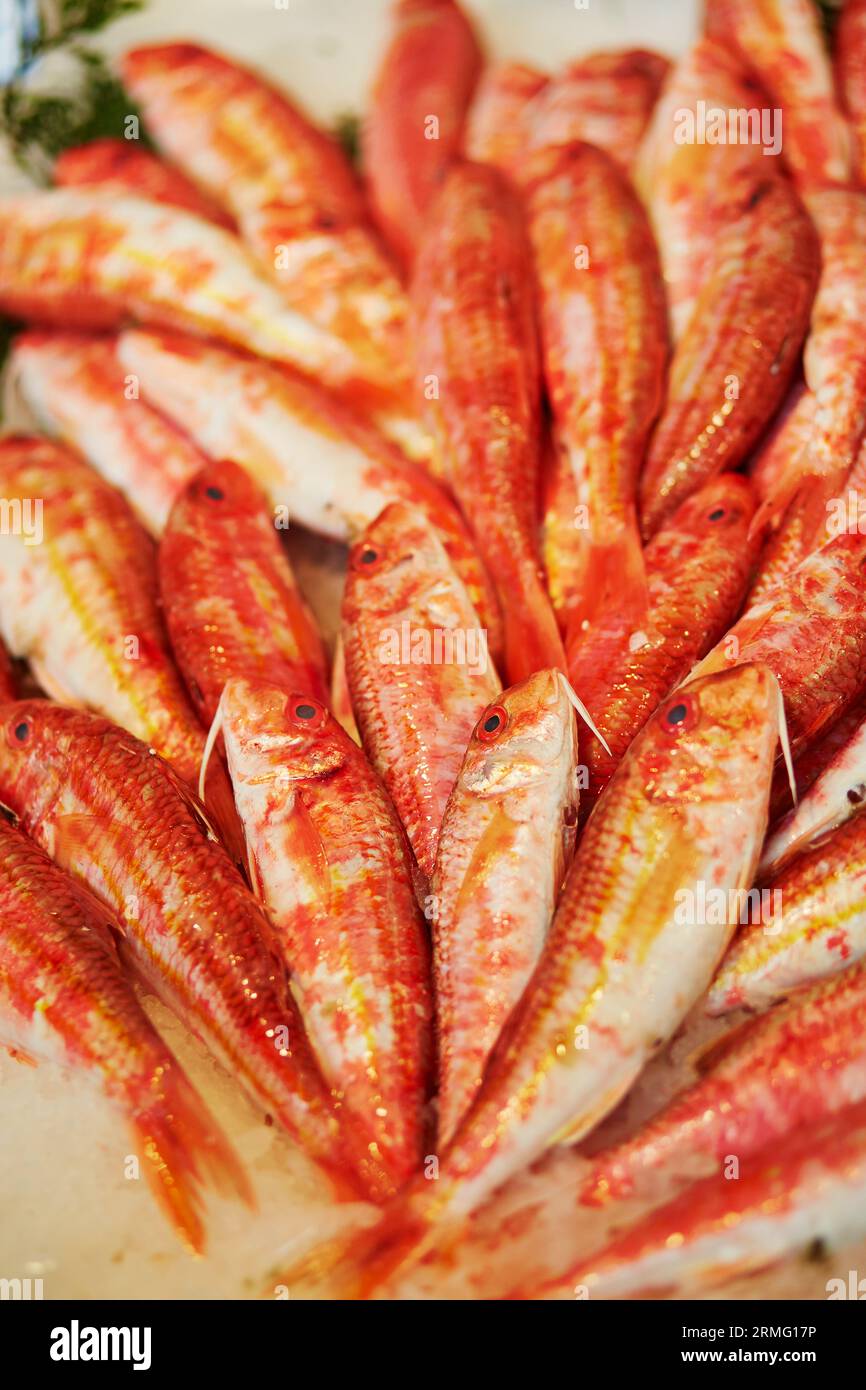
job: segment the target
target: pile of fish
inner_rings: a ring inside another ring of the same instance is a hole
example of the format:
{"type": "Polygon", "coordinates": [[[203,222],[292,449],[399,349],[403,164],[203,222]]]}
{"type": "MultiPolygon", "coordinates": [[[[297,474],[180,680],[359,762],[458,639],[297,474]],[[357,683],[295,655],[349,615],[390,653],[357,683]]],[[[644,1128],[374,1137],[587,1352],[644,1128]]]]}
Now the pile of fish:
{"type": "Polygon", "coordinates": [[[16,1053],[92,1070],[130,1123],[157,1198],[189,1248],[203,1250],[209,1187],[254,1201],[244,1169],[139,1004],[136,983],[162,999],[318,1169],[335,1197],[380,1208],[282,1273],[294,1294],[395,1298],[422,1270],[472,1268],[478,1297],[565,1298],[696,1292],[823,1242],[866,1233],[866,213],[866,0],[848,0],[830,53],[813,0],[708,0],[704,35],[676,64],[645,50],[592,54],[553,74],[487,61],[470,20],[452,0],[398,0],[361,132],[362,176],[286,94],[224,55],[178,41],[127,52],[118,70],[152,141],[100,140],[58,158],[54,187],[0,199],[0,313],[18,322],[7,380],[43,433],[0,439],[0,679],[0,1038],[16,1053]],[[746,1009],[697,1061],[692,1081],[643,1127],[614,1143],[589,1138],[690,1019],[746,1009]],[[284,531],[299,526],[349,547],[340,634],[326,643],[292,571],[284,531]],[[592,1241],[586,1218],[602,1212],[609,1234],[592,1241]]]}

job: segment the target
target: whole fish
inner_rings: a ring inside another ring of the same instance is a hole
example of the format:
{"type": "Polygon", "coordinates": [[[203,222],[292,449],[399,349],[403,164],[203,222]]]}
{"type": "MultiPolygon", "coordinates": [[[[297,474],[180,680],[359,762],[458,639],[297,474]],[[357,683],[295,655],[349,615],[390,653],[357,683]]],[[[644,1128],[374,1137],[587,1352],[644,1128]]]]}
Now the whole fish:
{"type": "Polygon", "coordinates": [[[824,1123],[796,1130],[781,1143],[772,1143],[752,1160],[736,1182],[718,1174],[703,1179],[619,1234],[604,1248],[578,1261],[568,1273],[545,1285],[514,1288],[510,1297],[556,1299],[666,1296],[687,1292],[689,1297],[734,1278],[764,1269],[820,1240],[822,1246],[850,1243],[866,1229],[866,1102],[861,1101],[829,1117],[824,1123]]]}
{"type": "Polygon", "coordinates": [[[363,534],[350,553],[342,611],[342,640],[351,703],[365,750],[390,794],[423,874],[432,875],[442,820],[468,741],[482,710],[495,699],[501,688],[478,615],[437,534],[422,513],[405,503],[390,504],[363,534]]]}
{"type": "Polygon", "coordinates": [[[707,1007],[710,1014],[721,1014],[741,1006],[762,1010],[794,989],[839,972],[866,954],[866,818],[859,814],[842,825],[828,840],[811,847],[763,882],[772,903],[779,905],[769,924],[749,923],[736,937],[711,987],[707,1007]]]}
{"type": "Polygon", "coordinates": [[[720,230],[726,226],[745,189],[768,173],[768,159],[763,156],[761,144],[749,138],[709,140],[701,120],[707,111],[747,112],[766,106],[766,98],[747,76],[728,43],[703,39],[691,47],[670,71],[642,141],[634,165],[635,184],[649,212],[661,258],[668,299],[672,342],[678,343],[693,316],[696,302],[714,261],[720,230]]]}
{"type": "Polygon", "coordinates": [[[749,609],[692,672],[692,678],[742,663],[765,662],[777,676],[784,698],[791,753],[796,757],[811,744],[855,701],[866,685],[866,608],[862,596],[862,570],[866,560],[866,534],[842,533],[810,556],[758,605],[749,609]]]}
{"type": "Polygon", "coordinates": [[[501,621],[492,587],[462,517],[446,491],[336,397],[300,376],[183,336],[127,332],[120,337],[119,354],[122,365],[139,379],[145,399],[192,436],[198,446],[213,458],[230,458],[244,467],[265,491],[272,506],[310,530],[349,543],[391,502],[401,500],[419,507],[436,527],[483,620],[494,656],[501,649],[501,621]]]}
{"type": "Polygon", "coordinates": [[[634,161],[661,86],[670,66],[667,60],[655,53],[636,49],[593,54],[568,65],[562,72],[554,75],[533,100],[528,116],[531,148],[546,148],[584,140],[609,154],[625,172],[629,170],[634,161]]]}
{"type": "Polygon", "coordinates": [[[797,807],[788,813],[768,837],[762,855],[760,871],[765,876],[775,873],[794,856],[860,811],[866,798],[866,722],[862,718],[859,725],[800,799],[797,807]]]}
{"type": "Polygon", "coordinates": [[[835,72],[837,92],[850,124],[853,144],[852,159],[853,177],[860,187],[866,186],[866,0],[845,0],[836,28],[835,41],[835,72]]]}
{"type": "Polygon", "coordinates": [[[610,156],[588,144],[574,143],[537,156],[527,177],[528,222],[540,290],[542,355],[557,452],[573,473],[575,502],[571,554],[572,589],[564,614],[567,629],[595,620],[612,605],[638,622],[646,606],[646,583],[636,510],[636,484],[650,429],[661,404],[667,347],[665,300],[656,250],[648,220],[627,178],[610,156]]]}
{"type": "Polygon", "coordinates": [[[556,621],[542,581],[537,533],[540,436],[540,372],[529,244],[523,234],[517,198],[502,175],[491,167],[464,163],[451,170],[428,220],[427,235],[418,255],[412,287],[417,373],[432,389],[425,389],[427,419],[438,442],[443,470],[471,526],[480,553],[498,589],[505,625],[505,672],[512,683],[539,669],[564,666],[564,655],[556,621]]]}
{"type": "Polygon", "coordinates": [[[846,123],[837,103],[832,67],[822,32],[820,10],[809,0],[706,0],[706,27],[709,35],[733,49],[750,68],[780,112],[775,118],[783,122],[782,157],[796,180],[803,184],[846,183],[851,174],[851,142],[846,123]]]}
{"type": "Polygon", "coordinates": [[[668,398],[652,438],[640,486],[641,517],[645,537],[649,537],[684,498],[720,470],[734,468],[743,460],[784,396],[807,326],[818,272],[818,245],[812,225],[797,195],[783,179],[768,176],[754,181],[748,194],[719,234],[715,255],[687,327],[676,346],[671,365],[668,398]]]}
{"type": "Polygon", "coordinates": [[[128,733],[91,714],[35,699],[6,704],[0,748],[0,799],[59,866],[85,883],[119,917],[131,962],[146,984],[195,1032],[257,1103],[276,1119],[341,1190],[382,1195],[392,1188],[346,1113],[336,1108],[310,1053],[300,1020],[287,992],[283,968],[272,953],[270,924],[223,850],[206,833],[198,805],[166,763],[128,733]]]}
{"type": "Polygon", "coordinates": [[[121,969],[112,933],[121,929],[106,906],[85,887],[55,867],[47,855],[4,819],[0,819],[0,1039],[31,1058],[46,1058],[92,1073],[126,1119],[153,1195],[184,1243],[201,1254],[206,1240],[201,1211],[202,1188],[209,1182],[252,1203],[250,1188],[235,1155],[173,1056],[149,1021],[121,969]]]}
{"type": "Polygon", "coordinates": [[[420,1169],[425,1149],[425,1108],[430,1082],[433,1013],[427,937],[415,897],[406,838],[383,788],[361,752],[323,705],[307,694],[290,694],[278,687],[232,678],[224,688],[217,719],[225,740],[231,776],[247,840],[252,882],[268,913],[281,955],[288,965],[291,988],[324,1076],[377,1160],[398,1186],[420,1169]]]}
{"type": "MultiPolygon", "coordinates": [[[[124,84],[141,108],[149,132],[171,159],[230,212],[263,274],[276,281],[289,305],[364,364],[357,385],[392,392],[408,377],[403,342],[407,309],[405,293],[394,271],[369,230],[361,191],[349,161],[336,140],[317,128],[285,95],[255,72],[208,48],[184,42],[146,46],[129,51],[119,62],[124,84]]],[[[324,379],[337,380],[326,370],[324,379]]]]}
{"type": "MultiPolygon", "coordinates": [[[[124,499],[84,463],[55,442],[37,438],[8,437],[0,442],[0,492],[10,505],[20,507],[21,525],[0,535],[0,631],[14,656],[26,657],[42,690],[57,700],[98,711],[162,753],[188,785],[196,786],[205,737],[170,655],[159,606],[156,559],[152,543],[124,499]]],[[[207,781],[207,802],[234,851],[237,826],[224,767],[216,760],[207,781]]]]}
{"type": "MultiPolygon", "coordinates": [[[[131,319],[220,339],[277,361],[292,363],[334,385],[344,386],[371,370],[367,353],[363,361],[342,341],[289,306],[276,287],[267,281],[239,242],[223,229],[184,210],[130,195],[119,196],[111,189],[88,187],[39,191],[0,198],[0,310],[12,317],[72,328],[111,330],[131,319]]],[[[388,372],[381,370],[381,384],[388,386],[388,372]]]]}
{"type": "Polygon", "coordinates": [[[191,477],[208,461],[187,436],[139,397],[136,378],[124,372],[116,353],[115,338],[56,331],[32,330],[15,337],[8,370],[18,393],[45,432],[56,437],[82,455],[106,481],[123,493],[143,525],[154,537],[161,534],[177,496],[191,477]]]}
{"type": "Polygon", "coordinates": [[[455,0],[396,0],[392,7],[392,35],[377,71],[362,128],[362,159],[373,215],[388,244],[406,267],[410,266],[421,242],[426,238],[428,212],[447,169],[461,149],[465,116],[483,63],[472,25],[455,0]]]}
{"type": "Polygon", "coordinates": [[[228,461],[208,464],[192,479],[173,507],[157,556],[162,604],[172,648],[200,719],[208,725],[215,715],[226,680],[235,676],[263,680],[287,690],[305,690],[324,702],[327,697],[327,662],[322,640],[300,591],[262,492],[238,464],[228,461]]]}
{"type": "Polygon", "coordinates": [[[96,185],[109,186],[121,195],[131,194],[178,207],[215,223],[230,231],[235,230],[234,221],[179,170],[164,162],[148,150],[139,148],[135,141],[105,137],[61,151],[52,169],[54,182],[59,187],[74,187],[96,185]]]}
{"type": "Polygon", "coordinates": [[[547,75],[532,67],[519,62],[503,62],[487,66],[482,73],[467,118],[464,139],[464,151],[470,160],[494,165],[515,180],[519,180],[521,168],[531,141],[531,126],[532,100],[548,83],[547,75]]]}
{"type": "Polygon", "coordinates": [[[470,740],[445,812],[430,893],[438,1022],[439,1068],[439,1144],[448,1144],[478,1091],[489,1056],[507,1018],[523,992],[539,959],[574,845],[578,802],[577,737],[573,708],[563,677],[555,671],[540,671],[502,694],[481,716],[470,740]]]}
{"type": "Polygon", "coordinates": [[[632,741],[661,702],[723,634],[741,607],[755,549],[748,536],[755,501],[747,480],[736,474],[723,474],[686,500],[647,545],[648,604],[638,627],[624,614],[611,613],[605,621],[584,634],[576,631],[568,644],[569,675],[610,749],[593,739],[582,752],[588,778],[581,800],[581,819],[591,810],[632,741]]]}
{"type": "Polygon", "coordinates": [[[780,705],[777,682],[766,667],[748,666],[698,681],[671,697],[639,735],[591,817],[575,854],[541,958],[491,1057],[475,1101],[440,1157],[438,1182],[414,1182],[376,1227],[316,1250],[291,1279],[333,1277],[342,1295],[368,1296],[422,1254],[447,1222],[461,1222],[499,1186],[554,1145],[576,1142],[617,1105],[652,1054],[663,1045],[707,985],[730,938],[735,923],[695,923],[701,883],[739,892],[751,884],[764,832],[780,705]]]}

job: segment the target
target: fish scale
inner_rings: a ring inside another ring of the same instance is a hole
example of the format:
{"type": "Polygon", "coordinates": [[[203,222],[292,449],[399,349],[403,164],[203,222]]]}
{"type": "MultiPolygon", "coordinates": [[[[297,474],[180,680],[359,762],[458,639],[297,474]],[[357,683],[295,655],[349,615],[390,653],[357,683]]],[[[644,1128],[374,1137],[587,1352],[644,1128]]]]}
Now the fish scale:
{"type": "Polygon", "coordinates": [[[21,701],[5,707],[0,749],[0,796],[27,832],[65,869],[81,880],[116,912],[132,962],[143,979],[201,1039],[257,1103],[270,1113],[344,1194],[349,1190],[383,1195],[391,1186],[343,1111],[339,1114],[312,1057],[302,1024],[289,996],[283,968],[273,952],[270,924],[223,850],[207,834],[195,802],[168,766],[129,734],[95,716],[42,701],[21,701]]]}

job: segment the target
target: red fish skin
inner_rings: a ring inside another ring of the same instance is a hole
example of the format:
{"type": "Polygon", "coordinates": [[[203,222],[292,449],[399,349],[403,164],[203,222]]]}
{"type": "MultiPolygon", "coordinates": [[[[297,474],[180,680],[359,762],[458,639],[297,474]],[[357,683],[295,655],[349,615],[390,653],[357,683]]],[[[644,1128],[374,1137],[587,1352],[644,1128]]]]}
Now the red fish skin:
{"type": "Polygon", "coordinates": [[[55,184],[62,187],[74,187],[98,184],[114,187],[119,191],[147,197],[184,209],[217,224],[230,231],[235,230],[232,218],[206,196],[182,173],[147,150],[138,148],[135,142],[107,137],[62,151],[55,162],[53,176],[55,184]]]}
{"type": "Polygon", "coordinates": [[[177,494],[190,477],[205,464],[206,458],[188,437],[138,397],[129,396],[130,376],[124,372],[116,353],[117,339],[113,337],[30,329],[15,337],[10,367],[17,389],[45,432],[56,437],[85,458],[105,480],[124,494],[138,517],[152,535],[160,535],[177,494]]]}
{"type": "Polygon", "coordinates": [[[427,1109],[432,1074],[433,1012],[429,941],[414,893],[412,856],[391,802],[365,756],[323,706],[306,693],[289,695],[269,684],[230,679],[222,696],[220,715],[238,807],[244,823],[256,890],[270,916],[276,943],[289,971],[291,987],[324,1077],[397,1187],[421,1169],[429,1129],[427,1109]]]}
{"type": "Polygon", "coordinates": [[[638,619],[646,605],[646,584],[636,510],[636,484],[650,429],[661,405],[667,350],[666,306],[657,252],[647,216],[626,177],[611,156],[586,143],[574,143],[534,156],[526,175],[528,221],[539,284],[543,367],[553,415],[554,444],[575,481],[571,553],[572,591],[564,612],[566,630],[594,620],[612,606],[638,619]],[[577,507],[587,511],[586,526],[578,529],[577,507]],[[589,263],[575,259],[582,248],[589,263]]]}
{"type": "Polygon", "coordinates": [[[866,0],[845,0],[836,28],[835,43],[835,74],[838,94],[851,126],[854,143],[853,172],[858,186],[866,187],[866,0]]]}
{"type": "Polygon", "coordinates": [[[570,679],[611,750],[609,755],[597,738],[588,739],[582,748],[589,779],[581,797],[581,820],[585,820],[631,742],[660,703],[727,630],[740,609],[756,549],[748,534],[756,502],[749,482],[738,474],[721,475],[685,501],[649,542],[645,552],[648,580],[648,604],[638,632],[626,616],[610,614],[609,620],[584,633],[575,632],[567,645],[570,679]]]}
{"type": "Polygon", "coordinates": [[[182,42],[145,46],[126,53],[119,63],[125,84],[140,105],[150,133],[178,166],[228,209],[263,273],[278,285],[290,305],[352,348],[360,368],[350,394],[382,387],[392,408],[407,387],[404,335],[407,306],[403,286],[367,223],[367,212],[358,179],[338,141],[315,125],[283,92],[252,69],[205,46],[182,42]]]}
{"type": "Polygon", "coordinates": [[[545,88],[549,80],[547,75],[532,67],[517,61],[488,65],[481,74],[467,118],[463,143],[465,156],[470,160],[493,165],[513,179],[519,179],[521,165],[530,142],[531,115],[534,103],[532,99],[545,88]]]}
{"type": "MultiPolygon", "coordinates": [[[[4,496],[43,500],[43,543],[31,546],[4,538],[0,581],[7,605],[4,628],[14,654],[28,657],[41,686],[67,703],[94,709],[118,721],[161,753],[190,787],[195,789],[206,736],[188,700],[170,652],[159,605],[156,559],[153,544],[124,498],[83,462],[61,445],[39,438],[9,437],[0,442],[0,484],[4,496]],[[44,591],[50,582],[54,603],[66,605],[64,612],[44,612],[44,591]],[[134,655],[127,657],[128,640],[135,640],[134,655]]],[[[238,849],[238,828],[224,765],[218,759],[209,771],[206,799],[232,852],[238,849]]]]}
{"type": "Polygon", "coordinates": [[[0,702],[17,699],[17,682],[11,659],[5,646],[0,642],[0,702]]]}
{"type": "Polygon", "coordinates": [[[667,1297],[687,1290],[690,1296],[734,1276],[764,1269],[824,1236],[831,1218],[836,1242],[856,1236],[862,1228],[863,1193],[866,1188],[866,1102],[859,1101],[829,1116],[822,1124],[797,1128],[781,1142],[771,1143],[757,1154],[736,1182],[718,1174],[702,1179],[627,1228],[602,1249],[581,1258],[568,1272],[543,1285],[514,1287],[509,1298],[573,1299],[578,1288],[586,1298],[618,1296],[667,1297]]]}
{"type": "Polygon", "coordinates": [[[728,1154],[736,1153],[741,1162],[803,1125],[812,1125],[851,1103],[866,1098],[866,1038],[861,1025],[866,1002],[866,966],[858,964],[724,1035],[698,1058],[698,1077],[632,1138],[592,1156],[592,1171],[584,1183],[578,1200],[589,1205],[606,1204],[632,1194],[644,1174],[660,1168],[679,1168],[685,1159],[700,1156],[715,1164],[722,1164],[728,1154]]]}
{"type": "Polygon", "coordinates": [[[367,529],[351,551],[342,608],[344,652],[352,706],[365,749],[395,803],[423,875],[432,875],[442,818],[470,737],[480,714],[502,687],[481,640],[480,620],[443,547],[421,513],[403,504],[392,504],[367,529]],[[432,644],[437,629],[479,643],[477,670],[467,660],[436,660],[432,644]],[[388,633],[399,639],[406,623],[410,650],[383,654],[388,633]],[[426,633],[431,651],[413,660],[412,638],[426,633]]]}
{"type": "Polygon", "coordinates": [[[47,854],[4,819],[0,819],[0,1032],[7,1044],[14,1043],[99,1076],[103,1091],[123,1113],[136,1142],[148,1186],[182,1241],[197,1254],[205,1249],[205,1231],[201,1208],[202,1188],[210,1182],[252,1204],[252,1193],[239,1161],[179,1065],[146,1016],[122,970],[112,934],[121,935],[121,926],[109,909],[83,885],[54,866],[47,854]]]}
{"type": "Polygon", "coordinates": [[[718,240],[714,258],[687,327],[674,352],[670,370],[668,399],[654,431],[640,485],[640,504],[643,534],[647,540],[682,499],[714,474],[737,466],[745,457],[785,394],[807,327],[818,274],[818,243],[812,224],[794,189],[778,177],[757,178],[718,240]]]}
{"type": "Polygon", "coordinates": [[[770,667],[779,682],[784,701],[791,752],[797,758],[855,703],[866,686],[866,608],[862,596],[862,574],[866,559],[866,535],[844,532],[810,556],[757,606],[748,610],[691,674],[690,679],[743,663],[760,662],[770,667]]]}
{"type": "Polygon", "coordinates": [[[207,835],[197,804],[167,764],[128,733],[91,714],[35,699],[5,705],[0,713],[0,799],[18,818],[22,828],[63,868],[82,881],[118,915],[132,963],[145,982],[187,1023],[258,1104],[271,1113],[341,1190],[382,1195],[394,1190],[326,1089],[288,993],[284,972],[271,950],[271,926],[224,851],[207,835]]]}
{"type": "Polygon", "coordinates": [[[362,128],[362,163],[373,216],[387,243],[404,266],[409,268],[426,233],[426,217],[447,168],[460,152],[465,116],[481,70],[482,56],[470,21],[454,0],[397,0],[392,9],[393,32],[376,77],[362,128]],[[435,138],[431,138],[426,121],[431,115],[439,123],[435,138]]]}
{"type": "Polygon", "coordinates": [[[564,651],[544,584],[538,547],[541,382],[530,254],[517,199],[500,172],[486,166],[464,163],[451,170],[428,220],[427,236],[418,256],[412,289],[418,379],[435,382],[435,395],[423,402],[431,429],[439,441],[445,474],[474,534],[478,550],[498,588],[505,625],[505,675],[512,684],[538,669],[563,668],[564,651]]]}
{"type": "Polygon", "coordinates": [[[496,595],[466,523],[448,492],[341,399],[298,373],[180,335],[129,332],[121,335],[119,350],[123,365],[140,377],[144,396],[181,428],[187,428],[205,454],[215,458],[231,457],[256,478],[275,506],[282,505],[307,528],[350,544],[389,501],[402,500],[421,508],[436,527],[488,630],[491,650],[497,658],[502,647],[502,622],[496,595]],[[211,396],[227,397],[233,408],[216,414],[210,406],[211,396]],[[329,474],[327,463],[334,453],[343,456],[329,474]],[[289,433],[293,427],[305,437],[299,442],[289,433]]]}
{"type": "Polygon", "coordinates": [[[289,690],[306,690],[324,702],[327,697],[327,664],[323,641],[298,586],[274,525],[265,495],[241,467],[228,460],[204,465],[175,503],[159,546],[158,565],[162,606],[173,650],[200,719],[207,725],[214,718],[225,681],[230,677],[264,678],[289,690]]]}
{"type": "MultiPolygon", "coordinates": [[[[857,730],[866,716],[866,692],[860,694],[845,712],[829,726],[827,731],[807,747],[794,763],[795,780],[799,798],[805,794],[857,730]]],[[[771,829],[779,818],[792,807],[791,789],[786,769],[781,765],[776,771],[770,797],[770,823],[771,829]]]]}
{"type": "Polygon", "coordinates": [[[822,31],[820,9],[808,0],[707,0],[705,8],[706,31],[709,37],[733,50],[760,81],[773,105],[783,111],[782,159],[798,185],[845,184],[851,176],[851,138],[838,104],[831,65],[822,31]]]}

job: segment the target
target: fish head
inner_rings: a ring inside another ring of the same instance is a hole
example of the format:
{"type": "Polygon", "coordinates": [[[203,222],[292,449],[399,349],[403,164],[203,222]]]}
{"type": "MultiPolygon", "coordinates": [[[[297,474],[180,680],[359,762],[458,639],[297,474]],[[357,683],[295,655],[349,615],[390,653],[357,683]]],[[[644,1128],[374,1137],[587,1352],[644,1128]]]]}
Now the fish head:
{"type": "Polygon", "coordinates": [[[25,830],[31,831],[60,800],[69,781],[70,769],[81,759],[84,741],[87,736],[113,726],[95,716],[41,699],[26,699],[0,705],[0,803],[25,830]]]}
{"type": "Polygon", "coordinates": [[[247,785],[286,787],[301,781],[326,777],[344,765],[347,757],[346,742],[348,737],[326,707],[312,696],[260,682],[234,677],[225,684],[213,729],[222,729],[232,780],[240,779],[247,785]]]}
{"type": "Polygon", "coordinates": [[[447,553],[435,530],[421,511],[407,503],[395,502],[385,507],[350,550],[344,603],[347,616],[359,611],[391,613],[410,612],[416,609],[422,596],[429,596],[438,585],[446,588],[455,582],[456,577],[447,553]]]}
{"type": "Polygon", "coordinates": [[[209,463],[194,475],[181,494],[176,506],[180,511],[180,518],[185,528],[231,529],[237,516],[258,518],[267,513],[267,501],[264,494],[245,469],[229,458],[209,463]]]}
{"type": "MultiPolygon", "coordinates": [[[[574,710],[564,679],[556,669],[543,669],[505,691],[481,715],[468,744],[461,774],[461,785],[468,793],[481,797],[493,797],[536,785],[540,779],[555,776],[563,761],[576,764],[577,734],[574,710]]],[[[573,780],[574,810],[577,802],[577,776],[573,780]]]]}
{"type": "Polygon", "coordinates": [[[755,662],[698,678],[674,691],[660,706],[633,749],[633,771],[642,785],[643,794],[658,805],[684,809],[710,804],[718,808],[722,803],[748,808],[768,795],[780,725],[782,703],[777,679],[768,667],[755,662]]]}

